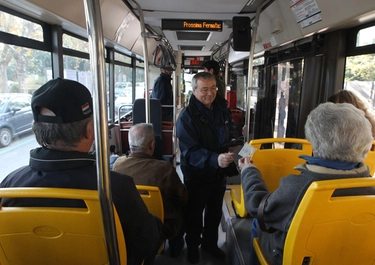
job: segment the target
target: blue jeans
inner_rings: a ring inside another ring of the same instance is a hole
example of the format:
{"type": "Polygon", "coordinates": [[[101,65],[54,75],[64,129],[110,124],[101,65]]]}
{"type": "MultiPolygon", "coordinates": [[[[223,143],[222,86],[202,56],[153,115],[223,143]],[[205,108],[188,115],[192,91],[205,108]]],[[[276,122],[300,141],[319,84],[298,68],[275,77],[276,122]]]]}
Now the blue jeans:
{"type": "Polygon", "coordinates": [[[254,218],[252,223],[251,232],[250,252],[250,265],[259,265],[259,262],[253,246],[253,242],[254,238],[258,237],[257,226],[258,228],[258,222],[256,218],[254,218]]]}

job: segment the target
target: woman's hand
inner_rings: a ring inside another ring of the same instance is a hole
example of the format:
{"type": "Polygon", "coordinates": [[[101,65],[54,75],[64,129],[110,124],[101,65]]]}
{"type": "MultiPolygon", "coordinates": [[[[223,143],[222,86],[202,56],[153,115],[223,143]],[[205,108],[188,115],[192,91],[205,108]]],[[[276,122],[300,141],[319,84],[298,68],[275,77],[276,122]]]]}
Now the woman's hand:
{"type": "Polygon", "coordinates": [[[252,164],[253,163],[253,159],[252,161],[250,156],[246,156],[248,157],[243,157],[239,159],[238,164],[239,169],[242,170],[243,167],[248,164],[252,164]]]}

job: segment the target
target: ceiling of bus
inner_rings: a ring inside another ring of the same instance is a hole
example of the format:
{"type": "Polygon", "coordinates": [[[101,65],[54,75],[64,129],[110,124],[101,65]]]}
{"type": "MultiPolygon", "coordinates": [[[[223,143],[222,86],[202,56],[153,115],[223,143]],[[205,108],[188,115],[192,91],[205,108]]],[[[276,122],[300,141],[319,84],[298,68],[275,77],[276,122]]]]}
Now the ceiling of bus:
{"type": "MultiPolygon", "coordinates": [[[[174,51],[180,51],[186,56],[210,56],[213,51],[227,41],[233,30],[232,25],[233,16],[245,16],[253,18],[257,9],[265,0],[136,0],[143,10],[144,17],[147,29],[166,38],[171,45],[174,51]],[[181,19],[214,20],[223,21],[222,31],[190,31],[162,30],[162,19],[181,19]]],[[[270,0],[269,4],[260,17],[256,36],[251,37],[256,39],[254,50],[255,54],[287,44],[293,45],[294,41],[319,33],[350,27],[375,20],[375,1],[364,0],[348,1],[342,6],[342,0],[317,0],[313,1],[319,9],[321,20],[303,28],[296,20],[295,15],[291,9],[289,0],[270,0]]],[[[153,55],[157,42],[152,38],[148,38],[148,56],[143,55],[143,41],[138,11],[134,7],[130,0],[99,0],[101,6],[104,35],[110,46],[112,42],[119,44],[126,52],[131,51],[139,56],[146,57],[152,62],[153,55]]],[[[66,0],[62,1],[40,0],[0,0],[0,4],[6,6],[42,21],[55,25],[61,25],[63,29],[77,34],[87,38],[86,25],[83,0],[66,0]]],[[[234,52],[230,50],[228,62],[234,62],[249,56],[249,52],[234,52]]]]}
{"type": "Polygon", "coordinates": [[[262,0],[209,0],[160,0],[156,1],[144,0],[137,0],[137,2],[143,10],[145,22],[150,27],[157,33],[167,38],[175,51],[180,51],[187,56],[206,56],[211,55],[212,51],[216,49],[227,40],[232,32],[232,18],[235,16],[247,16],[254,17],[258,6],[264,1],[262,0]],[[189,31],[162,30],[162,19],[185,19],[208,20],[216,20],[223,21],[223,30],[220,32],[216,31],[198,32],[193,30],[189,31]]]}

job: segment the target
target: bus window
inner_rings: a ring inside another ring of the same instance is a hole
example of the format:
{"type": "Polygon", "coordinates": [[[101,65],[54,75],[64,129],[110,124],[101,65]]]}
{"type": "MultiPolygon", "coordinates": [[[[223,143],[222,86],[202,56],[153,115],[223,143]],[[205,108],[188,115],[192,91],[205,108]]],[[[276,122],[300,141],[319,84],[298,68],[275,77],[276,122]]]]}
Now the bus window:
{"type": "MultiPolygon", "coordinates": [[[[355,92],[363,101],[368,103],[375,110],[375,54],[366,54],[362,55],[347,57],[346,61],[345,76],[344,89],[346,89],[355,92]]],[[[374,35],[375,33],[375,26],[374,28],[374,35]]]]}
{"type": "Polygon", "coordinates": [[[81,83],[87,87],[90,91],[92,94],[91,74],[90,67],[90,63],[88,59],[81,58],[72,56],[64,55],[63,59],[64,63],[64,78],[69,79],[80,82],[81,83]]]}
{"type": "Polygon", "coordinates": [[[0,23],[0,31],[6,32],[14,35],[35,40],[40,41],[42,42],[44,39],[42,26],[38,24],[21,18],[4,12],[0,11],[0,21],[2,21],[2,23],[0,23]]]}
{"type": "MultiPolygon", "coordinates": [[[[0,19],[2,22],[0,26],[0,31],[29,38],[40,41],[40,49],[30,48],[26,45],[22,47],[20,46],[0,43],[0,53],[2,58],[6,58],[6,60],[2,60],[2,72],[0,80],[0,90],[2,106],[1,110],[0,139],[1,143],[0,152],[0,157],[2,172],[0,176],[0,181],[15,169],[28,164],[29,158],[29,150],[39,147],[31,130],[32,118],[30,106],[16,110],[12,115],[12,120],[6,117],[10,108],[12,102],[18,99],[15,97],[30,99],[33,92],[52,77],[52,67],[51,54],[43,50],[43,31],[41,25],[17,17],[0,11],[0,19]],[[22,114],[22,119],[17,119],[18,114],[22,114]],[[16,93],[11,96],[7,93],[16,93]],[[29,29],[28,34],[26,29],[29,29]]],[[[30,43],[25,40],[25,44],[30,43]]]]}
{"type": "Polygon", "coordinates": [[[278,64],[264,69],[265,73],[262,75],[267,77],[264,84],[265,85],[259,84],[259,89],[257,95],[258,99],[255,106],[255,116],[254,139],[265,138],[273,138],[296,137],[297,128],[297,124],[299,116],[300,92],[301,94],[303,71],[303,58],[285,62],[278,63],[278,64]]]}
{"type": "Polygon", "coordinates": [[[115,65],[115,118],[119,117],[118,116],[118,108],[122,105],[124,104],[129,105],[126,110],[124,108],[124,113],[128,111],[129,111],[133,102],[132,87],[133,87],[132,80],[133,69],[131,67],[119,65],[115,65]]]}
{"type": "Polygon", "coordinates": [[[368,45],[375,44],[375,40],[374,36],[375,32],[375,26],[374,26],[363,29],[362,29],[358,32],[356,46],[357,47],[367,46],[368,45]]]}
{"type": "MultiPolygon", "coordinates": [[[[145,98],[145,93],[146,89],[145,84],[145,75],[144,68],[142,68],[138,67],[139,63],[137,61],[136,74],[136,81],[137,79],[135,90],[136,88],[135,95],[135,99],[140,98],[145,98]]],[[[143,63],[142,64],[143,66],[143,63]]]]}
{"type": "Polygon", "coordinates": [[[88,42],[83,40],[79,39],[67,34],[63,34],[63,47],[87,53],[89,52],[88,47],[88,42]]]}

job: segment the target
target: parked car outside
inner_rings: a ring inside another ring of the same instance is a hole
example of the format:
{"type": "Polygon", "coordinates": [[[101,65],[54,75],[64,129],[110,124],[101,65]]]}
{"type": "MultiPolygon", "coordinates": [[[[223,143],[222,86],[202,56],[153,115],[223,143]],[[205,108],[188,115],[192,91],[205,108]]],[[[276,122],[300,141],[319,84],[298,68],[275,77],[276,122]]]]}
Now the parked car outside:
{"type": "Polygon", "coordinates": [[[0,147],[5,147],[9,145],[12,141],[14,137],[20,134],[31,130],[32,128],[33,116],[31,108],[31,95],[22,93],[5,93],[0,95],[0,147]]]}
{"type": "Polygon", "coordinates": [[[116,82],[115,85],[115,98],[116,100],[120,93],[121,93],[127,88],[133,89],[132,88],[132,83],[130,82],[116,82]]]}
{"type": "Polygon", "coordinates": [[[122,92],[121,91],[115,101],[115,112],[116,118],[120,116],[120,117],[124,115],[126,113],[132,110],[132,94],[131,87],[125,87],[122,92]],[[121,106],[120,112],[119,114],[119,109],[121,106]]]}

